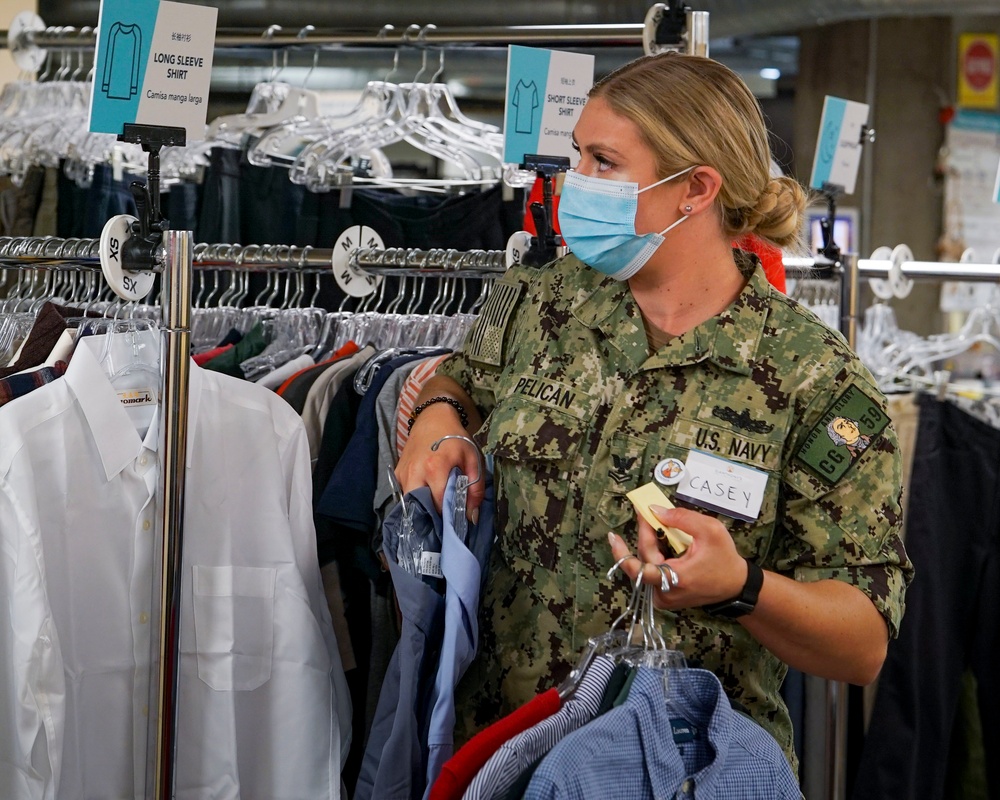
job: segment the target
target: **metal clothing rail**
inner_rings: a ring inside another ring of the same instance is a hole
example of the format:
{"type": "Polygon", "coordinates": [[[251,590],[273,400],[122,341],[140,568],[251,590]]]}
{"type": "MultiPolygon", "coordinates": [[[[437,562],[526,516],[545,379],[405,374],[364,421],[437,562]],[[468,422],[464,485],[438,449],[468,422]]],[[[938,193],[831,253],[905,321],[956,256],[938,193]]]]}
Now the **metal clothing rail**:
{"type": "MultiPolygon", "coordinates": [[[[397,29],[389,24],[377,32],[346,29],[316,29],[311,27],[295,33],[283,33],[276,24],[262,34],[238,29],[219,29],[216,38],[216,49],[277,49],[289,47],[360,46],[381,47],[397,47],[401,45],[466,45],[493,46],[516,44],[596,46],[642,45],[646,26],[640,23],[620,24],[533,25],[472,28],[467,27],[439,28],[433,25],[412,25],[404,29],[397,29]]],[[[97,33],[92,29],[84,27],[79,29],[56,26],[47,26],[41,29],[11,30],[0,32],[0,36],[11,50],[38,48],[49,50],[70,50],[91,49],[96,45],[97,33]]]]}
{"type": "MultiPolygon", "coordinates": [[[[709,12],[692,10],[685,4],[675,2],[673,11],[668,3],[658,3],[650,8],[643,23],[606,24],[560,24],[440,28],[433,24],[422,25],[412,24],[401,30],[387,24],[376,32],[354,29],[318,29],[310,25],[294,33],[285,33],[280,25],[272,25],[263,32],[234,29],[217,30],[215,44],[216,50],[303,48],[350,46],[381,47],[450,45],[493,47],[511,44],[528,44],[542,46],[576,46],[605,47],[641,45],[647,53],[676,48],[707,56],[709,45],[709,12]]],[[[18,16],[8,31],[0,32],[0,46],[5,45],[16,55],[52,50],[94,49],[99,31],[91,27],[46,26],[40,17],[30,12],[18,16]]]]}
{"type": "MultiPolygon", "coordinates": [[[[352,251],[346,258],[350,265],[373,275],[440,277],[496,277],[506,270],[506,251],[494,250],[417,249],[397,248],[380,249],[366,248],[352,251]]],[[[274,270],[319,272],[330,271],[340,251],[333,248],[315,248],[310,246],[213,244],[201,243],[190,245],[192,266],[196,269],[218,269],[254,271],[274,270]]],[[[0,237],[0,265],[28,269],[65,270],[100,269],[99,240],[49,237],[0,237]]]]}
{"type": "MultiPolygon", "coordinates": [[[[152,786],[147,775],[147,792],[157,800],[171,800],[174,795],[180,614],[180,597],[188,407],[193,270],[195,255],[191,231],[167,231],[155,256],[163,287],[163,343],[161,354],[160,484],[162,537],[159,553],[159,659],[156,680],[156,716],[150,715],[150,731],[156,730],[152,786]]],[[[593,45],[641,44],[646,51],[682,47],[690,52],[708,56],[708,13],[686,10],[686,29],[678,42],[663,44],[658,32],[665,5],[660,3],[647,14],[645,24],[604,26],[569,25],[439,29],[432,25],[407,27],[394,42],[390,25],[374,34],[304,30],[292,37],[273,25],[263,37],[225,31],[217,32],[216,48],[261,48],[351,45],[383,46],[449,44],[498,45],[516,43],[546,45],[593,45]]],[[[94,267],[100,256],[100,244],[93,240],[39,240],[0,239],[0,266],[7,259],[40,267],[94,267]]],[[[49,49],[79,50],[96,46],[97,32],[92,29],[55,31],[36,16],[16,22],[19,29],[2,37],[19,63],[33,63],[49,49]]],[[[435,268],[448,275],[467,274],[469,270],[503,272],[501,255],[470,257],[442,251],[431,251],[402,264],[364,263],[376,255],[354,256],[358,266],[376,272],[383,269],[427,271],[435,268]]],[[[207,246],[198,249],[201,267],[261,267],[271,251],[243,249],[239,258],[207,259],[218,254],[207,246]]],[[[284,269],[292,263],[301,267],[332,264],[334,254],[303,249],[300,253],[272,251],[284,269]]]]}

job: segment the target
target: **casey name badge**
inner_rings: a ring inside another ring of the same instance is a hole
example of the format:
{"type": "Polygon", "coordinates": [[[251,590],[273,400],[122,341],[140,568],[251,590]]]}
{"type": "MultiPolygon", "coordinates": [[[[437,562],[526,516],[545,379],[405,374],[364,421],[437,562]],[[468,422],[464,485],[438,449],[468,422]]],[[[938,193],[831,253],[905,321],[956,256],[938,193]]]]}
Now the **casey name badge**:
{"type": "Polygon", "coordinates": [[[765,472],[692,449],[685,462],[686,472],[681,482],[677,485],[676,496],[700,507],[737,519],[750,522],[758,518],[764,497],[768,476],[765,472]]]}

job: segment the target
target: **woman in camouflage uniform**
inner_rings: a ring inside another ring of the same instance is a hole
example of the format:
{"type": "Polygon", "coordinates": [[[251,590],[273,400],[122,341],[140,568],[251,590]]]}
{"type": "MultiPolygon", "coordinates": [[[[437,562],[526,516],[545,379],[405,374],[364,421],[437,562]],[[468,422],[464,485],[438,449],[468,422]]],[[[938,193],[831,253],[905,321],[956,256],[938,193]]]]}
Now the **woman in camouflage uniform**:
{"type": "Polygon", "coordinates": [[[729,696],[775,736],[794,765],[791,722],[778,690],[788,666],[833,680],[867,685],[876,677],[902,617],[904,590],[913,572],[898,536],[901,519],[900,457],[883,394],[841,336],[767,283],[756,257],[730,247],[732,240],[750,232],[783,247],[798,239],[805,194],[791,178],[770,178],[768,140],[760,106],[740,78],[716,61],[673,54],[639,58],[595,85],[574,131],[580,159],[563,190],[559,215],[563,234],[574,253],[540,269],[512,268],[498,281],[463,349],[446,360],[418,399],[422,407],[396,471],[405,489],[428,484],[439,502],[451,467],[477,472],[472,449],[451,440],[432,453],[430,444],[446,434],[465,434],[459,409],[494,460],[497,485],[497,537],[482,609],[479,657],[457,690],[460,735],[468,735],[563,680],[590,637],[605,632],[628,600],[625,580],[605,577],[610,565],[633,552],[622,568],[652,584],[664,635],[689,663],[715,671],[729,696]],[[672,554],[634,510],[625,493],[653,480],[657,465],[670,457],[686,464],[687,480],[661,487],[679,508],[655,510],[662,524],[686,531],[694,541],[683,555],[672,554]],[[852,419],[868,445],[851,449],[830,437],[827,426],[836,418],[852,419]],[[678,585],[663,593],[660,564],[670,567],[678,585]]]}

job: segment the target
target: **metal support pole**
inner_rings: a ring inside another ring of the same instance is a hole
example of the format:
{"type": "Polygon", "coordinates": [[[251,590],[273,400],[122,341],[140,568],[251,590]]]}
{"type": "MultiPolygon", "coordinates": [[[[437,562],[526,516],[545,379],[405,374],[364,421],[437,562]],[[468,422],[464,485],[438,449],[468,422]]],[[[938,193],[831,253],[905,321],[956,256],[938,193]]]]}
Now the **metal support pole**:
{"type": "Polygon", "coordinates": [[[183,529],[190,361],[192,262],[191,233],[186,231],[165,231],[160,255],[163,259],[163,310],[164,328],[162,333],[160,423],[160,470],[161,524],[159,615],[159,663],[155,719],[156,731],[152,796],[158,800],[173,800],[176,735],[183,529]]]}
{"type": "Polygon", "coordinates": [[[842,277],[840,284],[841,296],[840,304],[841,312],[841,323],[840,328],[851,348],[854,349],[856,345],[859,301],[859,260],[856,254],[844,254],[841,261],[842,277]]]}

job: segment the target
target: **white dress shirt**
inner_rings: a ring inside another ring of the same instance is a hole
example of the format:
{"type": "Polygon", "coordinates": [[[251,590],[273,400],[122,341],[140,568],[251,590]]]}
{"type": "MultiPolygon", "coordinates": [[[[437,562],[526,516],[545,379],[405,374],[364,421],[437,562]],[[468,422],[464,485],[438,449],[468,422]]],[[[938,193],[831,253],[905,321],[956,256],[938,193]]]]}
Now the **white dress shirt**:
{"type": "MultiPolygon", "coordinates": [[[[0,408],[0,798],[71,800],[145,797],[150,649],[158,639],[151,613],[154,553],[157,527],[158,416],[143,435],[90,348],[79,345],[64,377],[0,408]]],[[[182,568],[176,778],[177,800],[308,800],[340,798],[340,771],[350,743],[350,700],[320,579],[312,518],[308,446],[301,420],[283,400],[267,389],[191,365],[182,568]]]]}

